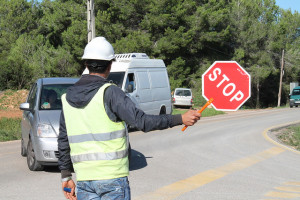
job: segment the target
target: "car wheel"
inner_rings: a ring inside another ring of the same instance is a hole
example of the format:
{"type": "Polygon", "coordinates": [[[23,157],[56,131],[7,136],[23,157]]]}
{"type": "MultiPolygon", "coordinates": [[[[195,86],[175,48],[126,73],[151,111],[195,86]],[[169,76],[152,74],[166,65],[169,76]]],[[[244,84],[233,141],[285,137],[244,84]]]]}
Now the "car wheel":
{"type": "Polygon", "coordinates": [[[292,108],[294,107],[290,105],[290,108],[292,108]]]}
{"type": "Polygon", "coordinates": [[[298,107],[298,105],[294,106],[297,107],[298,107]]]}
{"type": "Polygon", "coordinates": [[[22,138],[21,143],[21,155],[24,157],[28,156],[27,155],[26,149],[24,144],[24,140],[22,138]]]}
{"type": "Polygon", "coordinates": [[[39,171],[43,169],[44,167],[40,164],[38,163],[36,159],[34,150],[32,144],[31,140],[29,140],[27,148],[27,162],[28,166],[31,171],[39,171]]]}

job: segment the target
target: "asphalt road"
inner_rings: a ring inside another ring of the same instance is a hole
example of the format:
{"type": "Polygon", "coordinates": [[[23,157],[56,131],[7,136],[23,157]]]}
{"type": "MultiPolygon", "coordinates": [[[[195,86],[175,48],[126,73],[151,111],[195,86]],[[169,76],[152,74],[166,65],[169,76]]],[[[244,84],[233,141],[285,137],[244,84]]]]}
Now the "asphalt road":
{"type": "MultiPolygon", "coordinates": [[[[294,122],[300,122],[300,108],[271,109],[254,111],[245,111],[201,119],[194,127],[189,127],[185,132],[181,132],[181,126],[162,131],[155,131],[147,133],[137,132],[130,133],[130,139],[133,150],[133,157],[129,179],[133,200],[196,200],[200,199],[209,200],[242,200],[273,199],[300,199],[300,153],[289,150],[270,141],[266,130],[275,126],[282,126],[294,122]]],[[[49,168],[41,172],[32,172],[27,169],[26,159],[20,156],[20,141],[0,143],[0,199],[21,200],[33,200],[37,199],[50,200],[63,200],[64,198],[60,190],[60,174],[56,167],[49,168]]]]}

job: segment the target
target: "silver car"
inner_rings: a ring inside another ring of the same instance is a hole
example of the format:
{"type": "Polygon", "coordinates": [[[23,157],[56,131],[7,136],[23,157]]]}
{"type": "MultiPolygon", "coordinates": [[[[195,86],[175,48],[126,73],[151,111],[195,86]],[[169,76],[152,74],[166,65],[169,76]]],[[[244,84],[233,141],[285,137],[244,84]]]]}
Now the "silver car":
{"type": "Polygon", "coordinates": [[[21,124],[22,133],[21,148],[21,156],[27,156],[27,163],[30,170],[35,171],[42,170],[47,165],[57,165],[58,157],[58,149],[57,138],[59,131],[59,123],[62,106],[61,99],[62,94],[66,93],[67,88],[73,85],[80,79],[76,78],[40,78],[32,86],[27,98],[27,102],[20,105],[20,109],[24,111],[21,124]]]}

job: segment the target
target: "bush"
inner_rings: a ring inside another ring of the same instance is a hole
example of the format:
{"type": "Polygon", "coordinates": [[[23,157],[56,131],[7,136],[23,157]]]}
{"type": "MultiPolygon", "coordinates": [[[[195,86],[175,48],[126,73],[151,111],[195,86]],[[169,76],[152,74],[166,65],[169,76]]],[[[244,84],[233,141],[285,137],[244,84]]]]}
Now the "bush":
{"type": "Polygon", "coordinates": [[[21,124],[21,119],[19,118],[0,118],[0,142],[6,141],[15,140],[21,139],[21,127],[20,122],[21,124]]]}

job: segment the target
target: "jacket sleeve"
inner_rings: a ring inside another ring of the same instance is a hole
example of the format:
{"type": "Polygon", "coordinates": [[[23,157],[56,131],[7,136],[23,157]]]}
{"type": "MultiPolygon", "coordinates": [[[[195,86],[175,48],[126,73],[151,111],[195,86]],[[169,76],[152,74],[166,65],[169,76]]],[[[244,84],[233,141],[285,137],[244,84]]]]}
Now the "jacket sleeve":
{"type": "Polygon", "coordinates": [[[111,86],[106,89],[104,97],[104,101],[107,106],[116,117],[121,120],[126,122],[126,123],[143,131],[146,132],[153,130],[160,130],[182,124],[182,119],[181,115],[171,115],[167,114],[163,115],[147,115],[141,110],[137,108],[134,103],[121,89],[116,86],[111,86]]]}
{"type": "Polygon", "coordinates": [[[70,155],[70,149],[65,122],[64,114],[62,110],[60,118],[60,123],[58,141],[58,149],[59,153],[58,164],[60,171],[61,169],[61,174],[62,178],[64,178],[72,176],[71,172],[73,169],[73,168],[70,155]]]}

